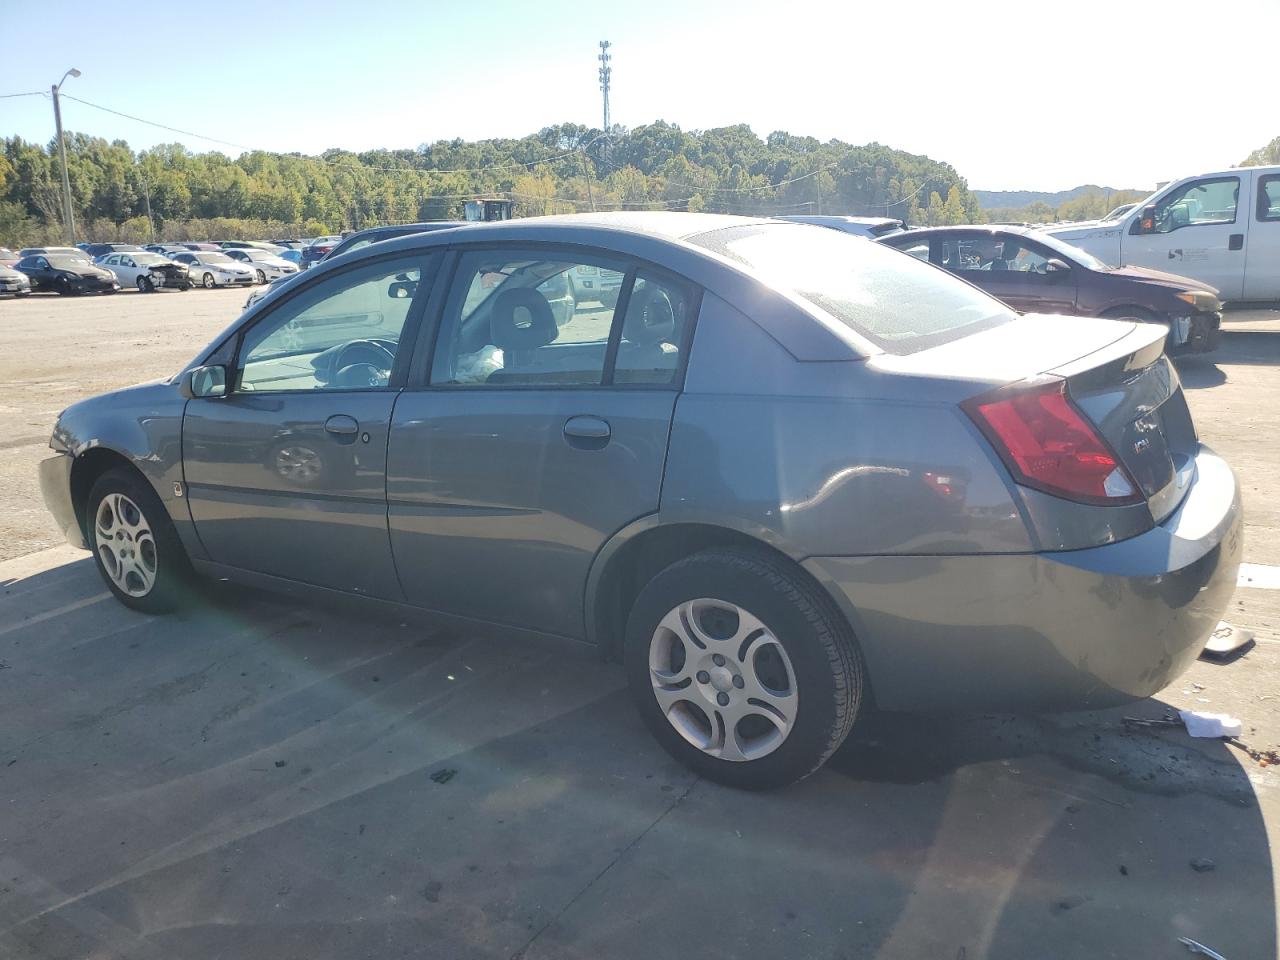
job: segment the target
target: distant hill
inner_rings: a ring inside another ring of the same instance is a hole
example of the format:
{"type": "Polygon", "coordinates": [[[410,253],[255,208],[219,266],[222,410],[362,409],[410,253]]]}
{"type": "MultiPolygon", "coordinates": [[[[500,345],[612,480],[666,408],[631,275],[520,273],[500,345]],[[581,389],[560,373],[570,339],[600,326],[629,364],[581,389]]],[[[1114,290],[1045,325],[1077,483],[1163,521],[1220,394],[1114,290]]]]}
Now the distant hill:
{"type": "Polygon", "coordinates": [[[1089,184],[1063,191],[1053,192],[1021,191],[993,191],[975,190],[971,191],[983,209],[1024,207],[1037,202],[1056,208],[1067,202],[1090,193],[1115,193],[1130,192],[1149,193],[1150,191],[1126,190],[1089,184]]]}

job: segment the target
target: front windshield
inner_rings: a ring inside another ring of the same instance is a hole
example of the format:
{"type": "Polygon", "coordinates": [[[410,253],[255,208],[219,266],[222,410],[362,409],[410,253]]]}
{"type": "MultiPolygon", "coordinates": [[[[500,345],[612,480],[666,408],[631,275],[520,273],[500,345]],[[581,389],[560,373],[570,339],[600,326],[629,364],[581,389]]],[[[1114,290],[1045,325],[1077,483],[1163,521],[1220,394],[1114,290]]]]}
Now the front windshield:
{"type": "Polygon", "coordinates": [[[890,353],[907,353],[952,340],[1012,319],[1014,315],[1003,303],[937,268],[875,242],[830,229],[797,225],[769,224],[720,230],[692,238],[693,243],[738,261],[774,287],[794,293],[890,353]]]}
{"type": "Polygon", "coordinates": [[[154,265],[166,263],[168,259],[153,253],[134,253],[129,255],[138,265],[154,265]]]}
{"type": "Polygon", "coordinates": [[[200,252],[198,255],[199,260],[204,263],[211,264],[225,263],[234,264],[235,260],[226,254],[209,252],[200,252]]]}

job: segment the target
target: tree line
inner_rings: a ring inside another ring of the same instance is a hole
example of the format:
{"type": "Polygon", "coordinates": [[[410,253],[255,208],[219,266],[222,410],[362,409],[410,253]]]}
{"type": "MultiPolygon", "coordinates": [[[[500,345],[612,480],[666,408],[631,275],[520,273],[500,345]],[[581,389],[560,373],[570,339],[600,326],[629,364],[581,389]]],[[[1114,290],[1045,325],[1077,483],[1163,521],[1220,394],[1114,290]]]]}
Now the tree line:
{"type": "MultiPolygon", "coordinates": [[[[135,151],[123,140],[110,141],[79,132],[67,133],[67,159],[78,238],[130,241],[245,236],[310,236],[389,223],[461,218],[464,200],[478,195],[512,197],[518,217],[589,210],[659,209],[771,215],[816,213],[891,216],[917,225],[980,222],[984,215],[966,183],[950,165],[878,144],[855,145],[775,132],[762,139],[745,124],[694,132],[662,121],[630,129],[616,127],[607,133],[577,124],[560,124],[519,139],[443,140],[413,149],[354,152],[332,149],[316,156],[248,151],[234,158],[219,152],[194,153],[175,143],[135,151]]],[[[16,247],[63,238],[60,170],[55,140],[41,145],[10,136],[0,151],[0,244],[16,247]]]]}

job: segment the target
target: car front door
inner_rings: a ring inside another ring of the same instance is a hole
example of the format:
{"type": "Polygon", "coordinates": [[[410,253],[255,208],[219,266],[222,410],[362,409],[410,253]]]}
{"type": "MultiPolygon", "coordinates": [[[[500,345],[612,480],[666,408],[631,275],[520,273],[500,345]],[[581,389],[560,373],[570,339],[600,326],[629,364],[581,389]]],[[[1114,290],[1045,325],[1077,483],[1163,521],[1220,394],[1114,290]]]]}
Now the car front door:
{"type": "Polygon", "coordinates": [[[185,412],[182,441],[184,472],[191,512],[200,540],[213,561],[238,568],[382,599],[400,599],[387,536],[385,474],[388,429],[397,391],[404,379],[410,342],[429,283],[423,283],[427,258],[403,255],[362,264],[303,286],[236,335],[226,397],[190,399],[185,412]]]}
{"type": "Polygon", "coordinates": [[[136,284],[140,271],[132,257],[128,255],[116,255],[116,265],[110,267],[122,283],[132,285],[136,284]]]}
{"type": "Polygon", "coordinates": [[[1224,300],[1238,300],[1243,296],[1245,269],[1245,235],[1247,231],[1251,173],[1242,171],[1236,174],[1208,177],[1187,182],[1168,191],[1154,203],[1154,217],[1148,218],[1142,212],[1131,221],[1128,234],[1122,238],[1123,265],[1143,266],[1195,279],[1217,288],[1224,300]]]}
{"type": "Polygon", "coordinates": [[[431,609],[573,637],[583,636],[583,594],[591,562],[610,534],[658,508],[665,451],[697,294],[681,280],[590,252],[516,248],[461,253],[447,297],[440,296],[440,323],[433,357],[398,401],[392,423],[388,468],[388,513],[396,565],[408,600],[431,609]],[[624,272],[623,294],[615,306],[573,299],[569,272],[582,265],[624,272]]]}
{"type": "Polygon", "coordinates": [[[995,231],[949,232],[934,240],[939,262],[950,271],[990,293],[1021,312],[1046,313],[1074,313],[1076,306],[1077,281],[1072,265],[1054,257],[1051,251],[1020,235],[995,231]]]}
{"type": "Polygon", "coordinates": [[[1266,174],[1254,173],[1255,201],[1253,205],[1253,218],[1248,230],[1243,300],[1280,300],[1280,174],[1266,174]]]}

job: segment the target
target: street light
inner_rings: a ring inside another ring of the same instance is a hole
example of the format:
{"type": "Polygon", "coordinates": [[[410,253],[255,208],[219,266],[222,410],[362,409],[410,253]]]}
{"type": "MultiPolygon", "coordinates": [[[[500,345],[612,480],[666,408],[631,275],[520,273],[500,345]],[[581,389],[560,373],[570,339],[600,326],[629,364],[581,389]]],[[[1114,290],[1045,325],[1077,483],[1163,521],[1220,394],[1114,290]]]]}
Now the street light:
{"type": "Polygon", "coordinates": [[[70,243],[75,244],[75,228],[72,209],[66,153],[66,148],[60,113],[59,94],[60,88],[68,77],[79,78],[82,72],[75,68],[70,68],[62,77],[59,82],[52,87],[52,95],[55,117],[55,121],[60,153],[63,190],[63,210],[65,229],[70,243]]]}

